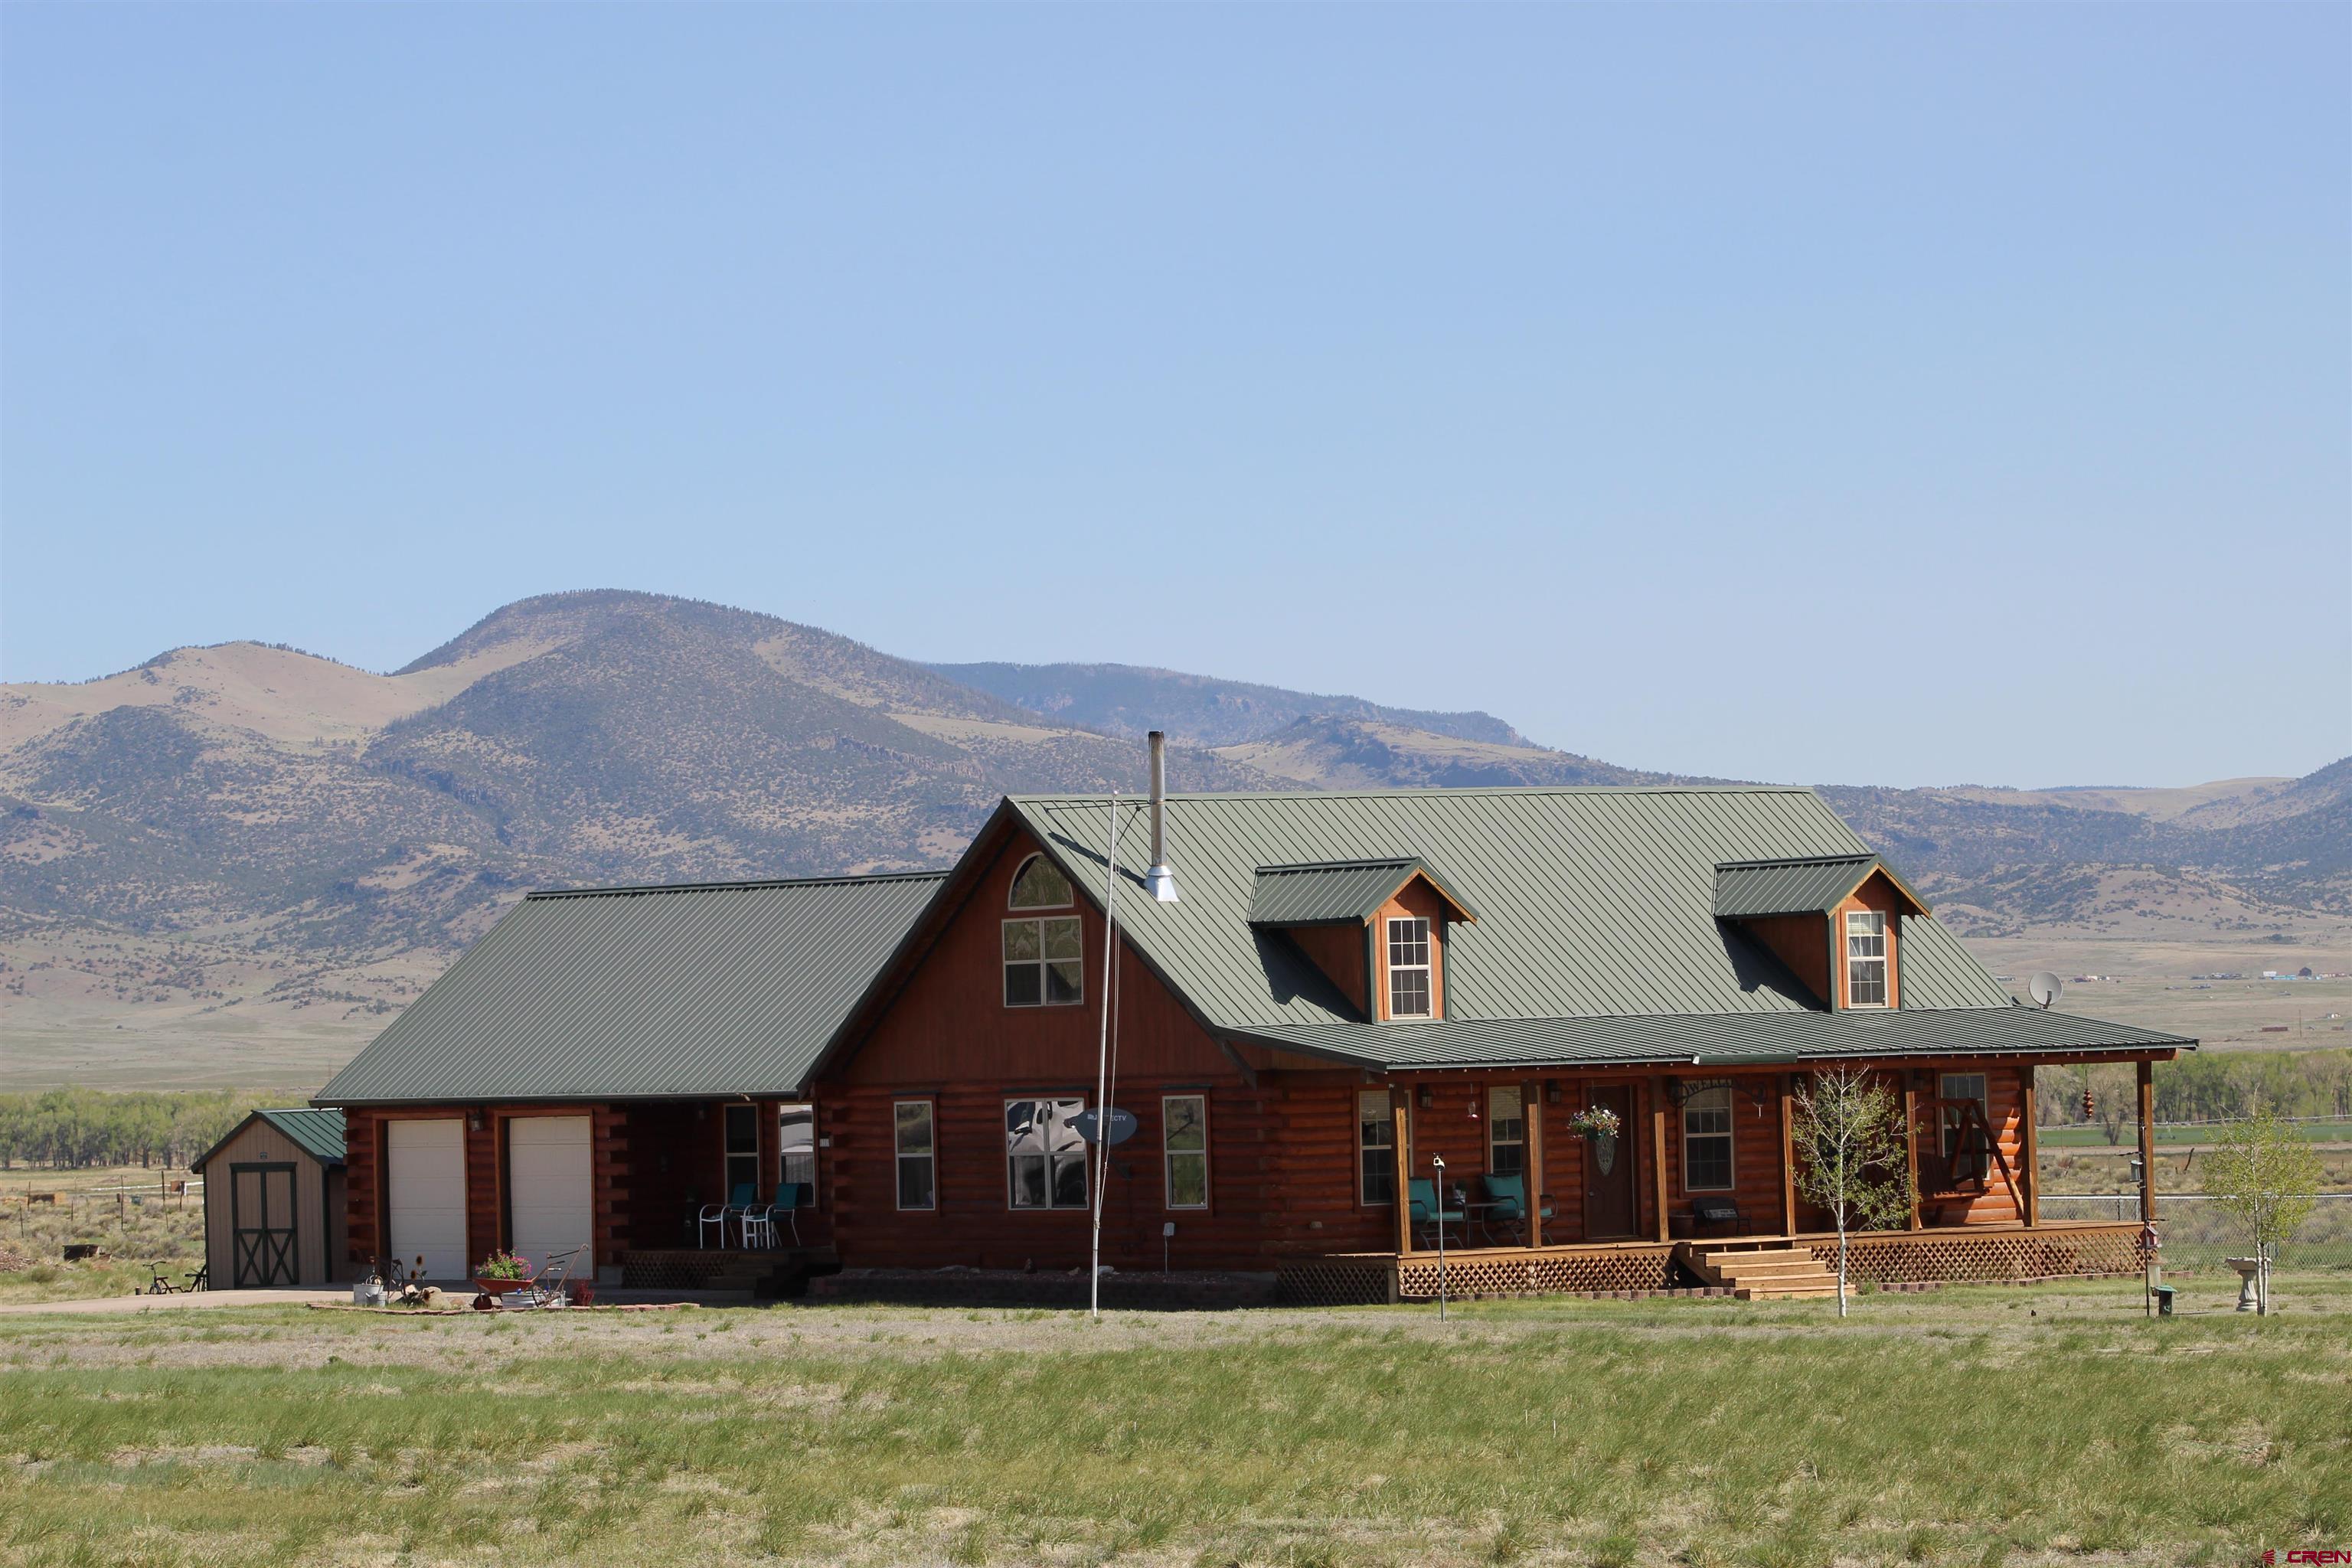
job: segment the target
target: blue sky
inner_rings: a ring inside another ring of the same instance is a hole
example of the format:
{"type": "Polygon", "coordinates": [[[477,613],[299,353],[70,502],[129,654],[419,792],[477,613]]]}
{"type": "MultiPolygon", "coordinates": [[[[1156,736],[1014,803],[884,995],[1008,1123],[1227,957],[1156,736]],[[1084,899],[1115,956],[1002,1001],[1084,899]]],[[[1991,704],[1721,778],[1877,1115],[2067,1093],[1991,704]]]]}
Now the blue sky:
{"type": "Polygon", "coordinates": [[[1633,765],[1802,781],[2158,784],[2311,769],[2352,749],[2352,9],[2341,5],[1633,7],[83,7],[2,8],[0,660],[15,680],[93,677],[174,645],[251,637],[389,668],[522,595],[613,584],[709,597],[823,626],[911,658],[1131,661],[1505,716],[1538,740],[1633,765]]]}

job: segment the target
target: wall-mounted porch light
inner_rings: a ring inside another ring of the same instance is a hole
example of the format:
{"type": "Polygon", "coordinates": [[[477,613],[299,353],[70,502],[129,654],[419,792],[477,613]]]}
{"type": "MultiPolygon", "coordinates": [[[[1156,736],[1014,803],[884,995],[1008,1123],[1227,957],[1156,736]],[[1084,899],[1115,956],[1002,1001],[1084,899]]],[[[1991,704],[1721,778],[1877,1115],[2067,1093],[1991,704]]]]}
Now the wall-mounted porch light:
{"type": "Polygon", "coordinates": [[[1432,1109],[1434,1105],[1434,1088],[1424,1085],[1418,1089],[1417,1103],[1422,1109],[1432,1109]]]}

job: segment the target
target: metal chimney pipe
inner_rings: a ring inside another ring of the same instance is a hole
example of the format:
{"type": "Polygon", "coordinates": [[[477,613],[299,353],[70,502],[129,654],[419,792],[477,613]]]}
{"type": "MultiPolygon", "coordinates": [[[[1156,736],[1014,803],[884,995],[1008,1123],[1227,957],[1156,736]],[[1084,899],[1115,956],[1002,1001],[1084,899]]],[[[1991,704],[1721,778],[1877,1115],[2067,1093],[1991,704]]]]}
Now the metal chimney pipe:
{"type": "Polygon", "coordinates": [[[1165,767],[1165,732],[1155,730],[1149,731],[1150,805],[1150,865],[1145,879],[1147,891],[1156,901],[1172,903],[1180,900],[1173,872],[1167,861],[1164,838],[1165,767]]]}

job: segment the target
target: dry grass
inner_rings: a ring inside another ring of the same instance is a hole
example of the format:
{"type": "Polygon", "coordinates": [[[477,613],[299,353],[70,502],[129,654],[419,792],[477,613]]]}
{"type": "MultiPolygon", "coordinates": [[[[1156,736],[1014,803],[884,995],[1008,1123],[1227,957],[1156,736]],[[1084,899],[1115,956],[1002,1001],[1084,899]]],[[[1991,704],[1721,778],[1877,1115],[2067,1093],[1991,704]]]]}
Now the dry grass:
{"type": "MultiPolygon", "coordinates": [[[[147,1259],[163,1260],[175,1285],[198,1265],[204,1248],[201,1198],[167,1199],[156,1186],[161,1171],[132,1166],[57,1172],[20,1167],[0,1177],[0,1247],[29,1258],[29,1268],[0,1270],[0,1304],[51,1301],[128,1294],[150,1280],[147,1259]],[[112,1255],[110,1258],[65,1263],[60,1257],[66,1243],[94,1243],[112,1255]],[[138,1194],[117,1194],[100,1190],[128,1185],[142,1188],[138,1194]],[[31,1194],[55,1194],[56,1203],[27,1202],[31,1194]]],[[[187,1173],[174,1169],[168,1176],[184,1179],[187,1173]]]]}
{"type": "Polygon", "coordinates": [[[2285,1315],[2260,1324],[2227,1314],[2227,1289],[2192,1295],[2188,1318],[2147,1323],[2129,1286],[1869,1297],[1845,1326],[1811,1304],[1538,1303],[1479,1306],[1442,1325],[1427,1310],[1118,1316],[1097,1327],[1066,1313],[812,1309],[422,1320],[271,1309],[112,1321],[34,1318],[0,1322],[0,1554],[28,1564],[82,1563],[1468,1563],[2198,1562],[2342,1537],[2352,1519],[2352,1282],[2290,1279],[2285,1315]]]}

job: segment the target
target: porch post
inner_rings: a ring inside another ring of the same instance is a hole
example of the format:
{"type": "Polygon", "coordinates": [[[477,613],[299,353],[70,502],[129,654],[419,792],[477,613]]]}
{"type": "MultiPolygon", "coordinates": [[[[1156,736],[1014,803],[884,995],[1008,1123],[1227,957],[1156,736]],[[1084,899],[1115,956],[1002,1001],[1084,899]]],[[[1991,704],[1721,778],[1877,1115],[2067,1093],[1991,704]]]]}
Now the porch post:
{"type": "Polygon", "coordinates": [[[1906,1072],[1905,1079],[1904,1102],[1905,1123],[1904,1130],[1908,1205],[1908,1230],[1918,1231],[1922,1226],[1919,1199],[1916,1112],[1917,1094],[1906,1072]]]}
{"type": "Polygon", "coordinates": [[[1782,1236],[1795,1235],[1796,1196],[1794,1175],[1793,1122],[1794,1110],[1794,1074],[1782,1074],[1780,1098],[1782,1236]]]}
{"type": "Polygon", "coordinates": [[[1402,1257],[1413,1251],[1409,1185],[1412,1172],[1411,1092],[1408,1088],[1391,1086],[1395,1164],[1393,1201],[1398,1254],[1402,1257]]]}
{"type": "Polygon", "coordinates": [[[1651,1144],[1655,1212],[1655,1238],[1662,1243],[1670,1239],[1668,1204],[1668,1179],[1666,1161],[1666,1100],[1664,1078],[1653,1078],[1649,1084],[1652,1131],[1651,1144]]]}
{"type": "Polygon", "coordinates": [[[1526,1164],[1527,1237],[1529,1247],[1543,1246],[1543,1194],[1547,1184],[1541,1107],[1542,1086],[1539,1080],[1526,1080],[1521,1086],[1526,1164]]]}
{"type": "Polygon", "coordinates": [[[2153,1130],[2153,1062],[2147,1060],[2137,1063],[2138,1138],[2141,1170],[2140,1206],[2143,1223],[2152,1223],[2157,1217],[2154,1174],[2155,1142],[2153,1130]]]}
{"type": "Polygon", "coordinates": [[[2023,1184],[2025,1224],[2030,1227],[2039,1226],[2038,1141],[2035,1063],[2028,1062],[2021,1068],[2021,1175],[2023,1184]]]}

